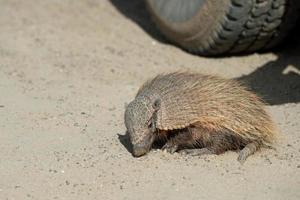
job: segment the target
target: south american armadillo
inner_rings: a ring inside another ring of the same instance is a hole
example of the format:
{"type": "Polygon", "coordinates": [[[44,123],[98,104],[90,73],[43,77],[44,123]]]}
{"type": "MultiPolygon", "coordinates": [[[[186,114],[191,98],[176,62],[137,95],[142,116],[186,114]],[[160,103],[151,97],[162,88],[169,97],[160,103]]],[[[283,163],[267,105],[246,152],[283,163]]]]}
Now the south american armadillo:
{"type": "Polygon", "coordinates": [[[139,90],[135,98],[127,107],[125,113],[125,123],[133,149],[133,156],[141,156],[149,152],[155,140],[162,140],[166,141],[162,148],[171,153],[178,152],[187,153],[192,155],[211,154],[219,154],[229,150],[234,150],[239,151],[239,155],[238,160],[243,163],[247,158],[261,147],[271,147],[275,137],[275,127],[269,115],[265,110],[265,106],[261,99],[238,82],[234,80],[221,78],[221,77],[184,72],[184,73],[175,72],[173,73],[158,75],[153,79],[146,82],[139,90]]]}

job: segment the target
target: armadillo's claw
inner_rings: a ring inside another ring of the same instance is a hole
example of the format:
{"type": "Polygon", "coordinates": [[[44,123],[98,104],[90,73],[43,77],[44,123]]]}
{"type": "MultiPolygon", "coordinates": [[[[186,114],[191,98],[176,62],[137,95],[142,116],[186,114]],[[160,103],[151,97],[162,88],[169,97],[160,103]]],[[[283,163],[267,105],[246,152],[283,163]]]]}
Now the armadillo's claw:
{"type": "Polygon", "coordinates": [[[172,154],[176,152],[178,149],[178,145],[174,144],[171,142],[167,142],[162,148],[163,151],[167,151],[167,152],[172,154]]]}

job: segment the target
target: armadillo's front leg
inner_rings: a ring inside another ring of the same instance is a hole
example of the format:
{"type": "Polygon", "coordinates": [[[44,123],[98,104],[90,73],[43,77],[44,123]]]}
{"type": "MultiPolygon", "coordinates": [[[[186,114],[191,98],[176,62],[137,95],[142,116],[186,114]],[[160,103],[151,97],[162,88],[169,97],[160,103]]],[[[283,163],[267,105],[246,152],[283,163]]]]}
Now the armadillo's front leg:
{"type": "Polygon", "coordinates": [[[168,152],[173,154],[174,153],[180,148],[184,147],[189,146],[192,144],[193,140],[193,138],[189,130],[187,129],[183,130],[182,130],[168,140],[164,146],[163,145],[162,150],[166,150],[168,152]]]}
{"type": "Polygon", "coordinates": [[[179,146],[179,145],[175,143],[171,140],[167,141],[166,143],[162,148],[162,150],[168,151],[167,152],[172,154],[176,152],[178,150],[179,146]]]}

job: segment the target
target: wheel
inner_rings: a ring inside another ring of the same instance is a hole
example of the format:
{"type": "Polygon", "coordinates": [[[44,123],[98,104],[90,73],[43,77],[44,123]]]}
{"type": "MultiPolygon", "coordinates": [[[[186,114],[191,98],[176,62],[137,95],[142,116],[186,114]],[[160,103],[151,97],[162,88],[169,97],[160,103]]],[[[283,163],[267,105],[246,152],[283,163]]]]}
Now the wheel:
{"type": "Polygon", "coordinates": [[[169,39],[183,48],[194,53],[205,55],[218,55],[226,53],[231,53],[250,52],[269,49],[280,43],[291,29],[299,16],[300,0],[146,0],[147,6],[154,21],[163,34],[169,39]]]}

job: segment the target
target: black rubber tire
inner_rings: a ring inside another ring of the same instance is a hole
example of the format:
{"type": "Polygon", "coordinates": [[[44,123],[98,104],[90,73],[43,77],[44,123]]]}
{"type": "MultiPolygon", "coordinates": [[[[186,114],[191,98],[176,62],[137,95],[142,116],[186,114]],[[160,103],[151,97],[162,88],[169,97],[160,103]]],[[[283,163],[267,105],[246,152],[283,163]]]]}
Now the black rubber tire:
{"type": "Polygon", "coordinates": [[[265,50],[275,46],[281,42],[292,28],[300,14],[300,0],[146,0],[148,8],[157,26],[166,37],[183,48],[194,53],[211,56],[229,53],[253,52],[260,50],[265,50]]]}

